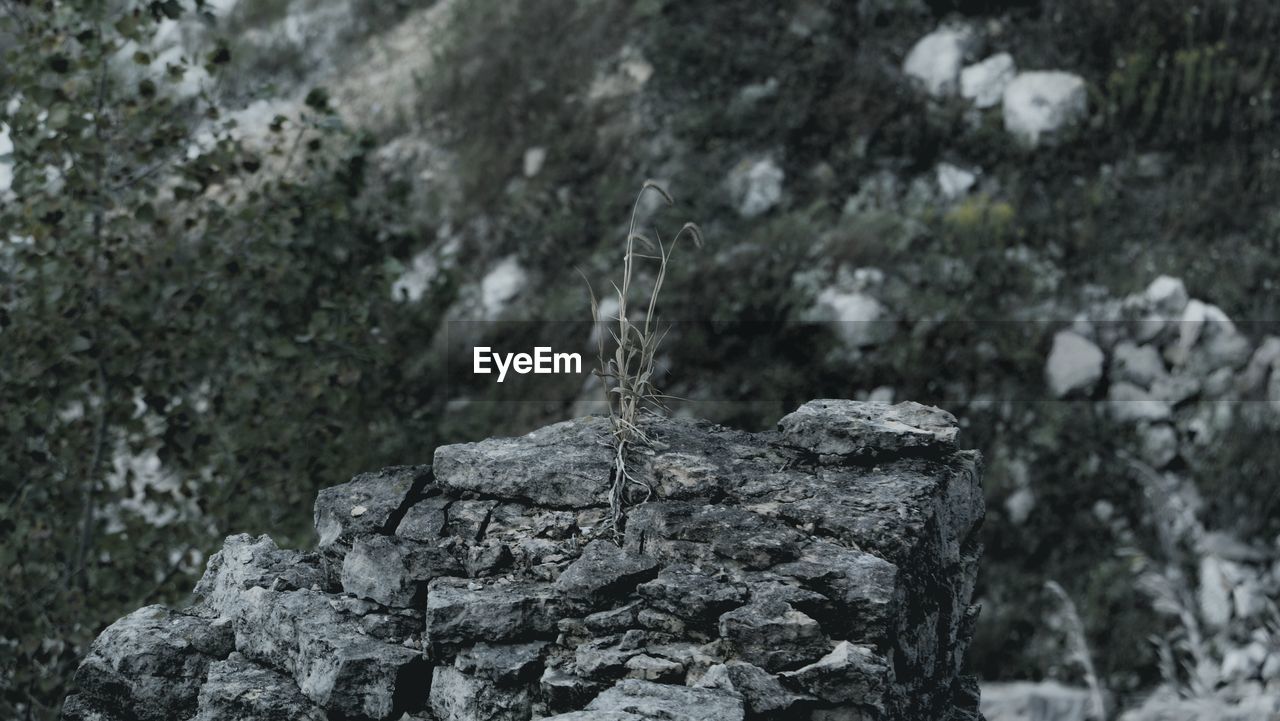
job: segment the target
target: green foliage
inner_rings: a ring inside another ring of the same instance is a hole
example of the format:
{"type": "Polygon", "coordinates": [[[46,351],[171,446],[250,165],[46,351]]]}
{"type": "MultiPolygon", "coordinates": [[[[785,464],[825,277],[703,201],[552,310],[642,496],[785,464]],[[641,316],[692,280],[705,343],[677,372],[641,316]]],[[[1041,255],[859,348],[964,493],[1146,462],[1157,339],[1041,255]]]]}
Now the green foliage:
{"type": "MultiPolygon", "coordinates": [[[[171,18],[178,3],[121,4],[68,0],[15,9],[0,23],[15,39],[0,68],[0,86],[17,89],[19,100],[0,108],[14,142],[12,196],[0,204],[0,379],[0,469],[0,638],[1,718],[54,719],[71,672],[100,628],[131,608],[183,595],[226,532],[271,531],[283,543],[306,544],[308,510],[316,489],[393,460],[422,460],[418,442],[430,442],[429,397],[417,379],[432,369],[414,365],[398,327],[426,333],[437,322],[430,312],[392,316],[384,261],[397,241],[371,224],[382,212],[364,194],[368,144],[345,129],[317,90],[297,117],[279,117],[263,142],[244,142],[215,96],[180,96],[175,82],[194,68],[186,63],[159,68],[145,48],[159,18],[171,18]],[[139,43],[127,66],[114,59],[130,41],[139,43]],[[418,439],[387,431],[420,430],[418,439]]],[[[211,74],[226,66],[231,51],[219,44],[206,59],[211,74]]]]}
{"type": "MultiPolygon", "coordinates": [[[[536,182],[548,188],[567,181],[582,182],[600,169],[603,157],[595,152],[595,126],[600,116],[586,97],[599,60],[619,51],[629,26],[627,4],[613,0],[552,0],[548,2],[509,2],[501,0],[455,3],[450,10],[448,37],[435,52],[435,72],[427,82],[424,94],[424,116],[434,117],[456,152],[466,210],[473,213],[492,210],[504,193],[507,181],[519,174],[524,150],[537,145],[547,149],[547,165],[536,182]]],[[[534,201],[546,208],[553,207],[550,195],[534,201]]],[[[615,198],[608,209],[621,205],[615,198]]]]}

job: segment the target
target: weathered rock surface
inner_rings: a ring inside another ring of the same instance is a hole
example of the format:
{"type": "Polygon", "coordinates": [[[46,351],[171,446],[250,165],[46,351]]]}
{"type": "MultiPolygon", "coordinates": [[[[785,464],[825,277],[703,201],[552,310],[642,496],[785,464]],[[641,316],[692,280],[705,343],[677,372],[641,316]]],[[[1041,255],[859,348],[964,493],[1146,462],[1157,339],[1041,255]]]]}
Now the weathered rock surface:
{"type": "Polygon", "coordinates": [[[958,450],[955,418],[928,406],[824,400],[808,403],[782,420],[777,431],[750,434],[699,421],[645,419],[649,445],[635,450],[630,470],[654,490],[651,501],[630,509],[620,539],[592,534],[607,509],[606,489],[612,468],[606,420],[588,418],[561,423],[524,436],[439,448],[432,467],[403,467],[366,475],[321,493],[316,504],[318,554],[280,550],[269,537],[231,536],[210,562],[185,613],[152,606],[125,617],[103,633],[84,662],[64,711],[68,719],[426,719],[445,721],[557,719],[731,721],[750,719],[976,719],[975,685],[960,672],[977,610],[970,603],[981,549],[976,534],[984,513],[977,453],[958,450]]]}
{"type": "Polygon", "coordinates": [[[458,492],[470,491],[505,500],[524,501],[551,508],[580,508],[603,504],[606,497],[613,455],[610,448],[607,420],[594,417],[554,424],[519,438],[503,438],[441,447],[435,452],[434,467],[436,481],[442,488],[458,492]]]}
{"type": "Polygon", "coordinates": [[[240,721],[325,721],[325,714],[300,692],[293,680],[284,674],[254,663],[234,652],[227,660],[213,663],[209,667],[207,677],[200,689],[198,699],[198,711],[191,721],[225,721],[229,719],[240,721]]]}

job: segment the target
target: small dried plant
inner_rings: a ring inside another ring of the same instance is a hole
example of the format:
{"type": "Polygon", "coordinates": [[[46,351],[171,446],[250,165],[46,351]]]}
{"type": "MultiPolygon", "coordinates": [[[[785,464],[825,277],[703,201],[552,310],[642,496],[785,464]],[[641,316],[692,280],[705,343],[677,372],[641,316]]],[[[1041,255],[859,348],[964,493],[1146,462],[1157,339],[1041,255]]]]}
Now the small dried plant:
{"type": "MultiPolygon", "coordinates": [[[[628,463],[634,448],[650,442],[640,424],[641,414],[666,410],[665,401],[669,399],[655,385],[657,351],[667,331],[659,331],[655,316],[658,298],[676,245],[687,234],[699,248],[703,237],[697,224],[687,223],[665,244],[655,228],[652,238],[637,231],[637,216],[645,195],[651,191],[659,195],[668,207],[674,203],[670,195],[653,181],[646,181],[633,204],[625,245],[621,284],[613,283],[617,306],[616,317],[607,319],[608,338],[612,340],[613,354],[606,353],[607,340],[604,332],[597,332],[599,368],[594,373],[600,378],[609,410],[614,458],[609,496],[610,514],[606,527],[616,536],[621,533],[626,507],[650,499],[652,487],[632,473],[628,463]],[[637,262],[656,263],[656,273],[646,301],[642,320],[632,320],[629,305],[637,262]]],[[[599,302],[588,281],[593,319],[601,323],[599,302]]]]}

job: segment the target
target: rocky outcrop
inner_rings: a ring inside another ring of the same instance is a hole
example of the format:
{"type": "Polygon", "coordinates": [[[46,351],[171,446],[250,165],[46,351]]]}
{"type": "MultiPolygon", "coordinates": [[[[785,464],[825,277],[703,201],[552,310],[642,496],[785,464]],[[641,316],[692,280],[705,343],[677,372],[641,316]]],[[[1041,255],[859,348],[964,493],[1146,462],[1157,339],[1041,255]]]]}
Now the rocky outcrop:
{"type": "Polygon", "coordinates": [[[927,405],[814,401],[782,419],[776,432],[748,433],[697,421],[648,419],[645,430],[652,442],[635,452],[631,471],[653,489],[651,500],[630,510],[623,534],[602,534],[612,454],[603,418],[584,418],[547,427],[523,437],[441,447],[431,467],[401,467],[362,476],[320,493],[314,510],[319,544],[315,553],[281,550],[267,537],[231,536],[210,562],[189,609],[145,608],[118,621],[97,639],[63,711],[66,719],[428,719],[460,721],[531,719],[742,721],[749,719],[978,719],[976,684],[960,673],[977,611],[970,603],[980,551],[976,533],[983,516],[979,456],[957,448],[955,418],[927,405]]]}

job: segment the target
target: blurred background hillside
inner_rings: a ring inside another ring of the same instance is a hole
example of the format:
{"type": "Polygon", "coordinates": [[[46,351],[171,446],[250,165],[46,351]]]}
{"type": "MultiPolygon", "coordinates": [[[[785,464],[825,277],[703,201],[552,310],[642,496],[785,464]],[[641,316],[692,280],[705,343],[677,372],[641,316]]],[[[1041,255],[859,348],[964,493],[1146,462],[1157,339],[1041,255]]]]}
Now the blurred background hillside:
{"type": "Polygon", "coordinates": [[[985,452],[988,511],[979,626],[971,655],[990,719],[1268,719],[1280,712],[1280,257],[1280,7],[1269,0],[811,0],[688,2],[661,0],[156,0],[0,0],[0,619],[0,718],[55,719],[69,677],[91,638],[118,616],[145,603],[181,601],[227,533],[269,533],[283,546],[309,546],[314,492],[381,465],[428,462],[437,444],[523,432],[590,409],[591,386],[525,402],[445,378],[443,329],[465,320],[545,346],[545,326],[510,321],[590,319],[586,277],[599,290],[617,276],[629,209],[644,179],[657,179],[678,201],[674,210],[641,209],[668,234],[694,219],[708,242],[680,247],[658,313],[678,323],[664,345],[665,391],[687,399],[674,410],[758,430],[812,397],[911,400],[941,405],[962,419],[965,445],[985,452]]]}

